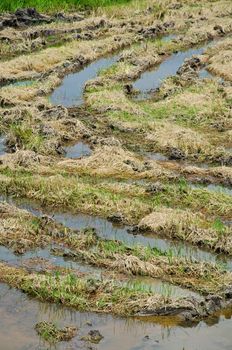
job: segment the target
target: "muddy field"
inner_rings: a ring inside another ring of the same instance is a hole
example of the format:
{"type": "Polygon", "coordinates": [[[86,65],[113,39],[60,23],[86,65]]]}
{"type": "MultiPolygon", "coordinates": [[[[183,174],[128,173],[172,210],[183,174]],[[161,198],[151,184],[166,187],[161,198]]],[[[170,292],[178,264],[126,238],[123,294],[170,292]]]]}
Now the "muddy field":
{"type": "Polygon", "coordinates": [[[84,349],[131,350],[152,349],[171,350],[229,350],[232,345],[231,325],[232,303],[232,0],[200,1],[191,0],[167,1],[146,0],[139,2],[132,0],[129,4],[93,10],[66,13],[42,14],[33,9],[20,9],[14,13],[0,13],[0,307],[1,313],[0,348],[6,350],[84,349]]]}

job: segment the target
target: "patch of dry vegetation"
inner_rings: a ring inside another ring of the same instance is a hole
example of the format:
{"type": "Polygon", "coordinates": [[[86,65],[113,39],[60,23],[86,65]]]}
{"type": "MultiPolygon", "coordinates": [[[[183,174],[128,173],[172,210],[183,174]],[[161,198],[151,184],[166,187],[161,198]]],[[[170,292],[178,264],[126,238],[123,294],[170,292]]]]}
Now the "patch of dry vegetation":
{"type": "Polygon", "coordinates": [[[232,254],[232,232],[230,228],[221,224],[218,229],[206,227],[206,223],[201,216],[194,214],[189,211],[177,210],[168,208],[164,208],[150,214],[141,220],[138,226],[140,230],[150,230],[157,234],[186,241],[199,246],[204,246],[217,251],[232,254]]]}

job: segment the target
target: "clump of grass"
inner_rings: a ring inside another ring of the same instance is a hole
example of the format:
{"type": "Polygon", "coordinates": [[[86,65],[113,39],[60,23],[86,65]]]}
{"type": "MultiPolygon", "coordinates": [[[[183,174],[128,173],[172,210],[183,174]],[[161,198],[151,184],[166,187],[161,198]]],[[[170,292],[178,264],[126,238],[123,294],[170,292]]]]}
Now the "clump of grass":
{"type": "Polygon", "coordinates": [[[36,324],[35,329],[37,332],[41,337],[41,338],[50,343],[54,343],[62,341],[68,341],[75,337],[77,333],[77,328],[75,327],[66,327],[62,329],[59,329],[55,324],[48,322],[44,321],[36,324]]]}
{"type": "Polygon", "coordinates": [[[225,234],[225,233],[227,230],[227,228],[219,218],[217,218],[213,223],[212,227],[218,232],[219,236],[225,234]]]}
{"type": "Polygon", "coordinates": [[[35,151],[39,151],[43,145],[44,141],[44,138],[39,134],[34,132],[31,126],[28,125],[24,123],[22,124],[12,124],[10,128],[9,139],[9,143],[14,145],[17,149],[17,147],[29,150],[35,151]]]}

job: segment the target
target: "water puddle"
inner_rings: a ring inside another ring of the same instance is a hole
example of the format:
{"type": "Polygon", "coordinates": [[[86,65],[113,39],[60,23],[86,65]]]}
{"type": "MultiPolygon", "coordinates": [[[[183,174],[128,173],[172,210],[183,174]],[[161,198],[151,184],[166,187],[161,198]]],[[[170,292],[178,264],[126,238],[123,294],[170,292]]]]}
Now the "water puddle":
{"type": "Polygon", "coordinates": [[[231,189],[227,187],[222,186],[213,184],[210,184],[205,186],[198,184],[194,184],[190,183],[189,186],[193,189],[205,189],[211,192],[214,192],[228,195],[232,195],[232,189],[231,189]]]}
{"type": "Polygon", "coordinates": [[[74,159],[78,159],[83,157],[90,156],[92,152],[92,151],[87,143],[79,142],[75,144],[70,146],[64,147],[65,153],[66,151],[65,157],[67,158],[74,159]]]}
{"type": "MultiPolygon", "coordinates": [[[[78,230],[84,229],[88,227],[93,228],[96,230],[98,236],[107,240],[118,240],[129,246],[140,245],[159,249],[164,252],[168,252],[174,256],[185,257],[190,260],[205,261],[215,263],[220,263],[230,270],[232,270],[232,260],[226,256],[221,254],[219,255],[213,253],[205,249],[205,250],[177,240],[173,240],[162,238],[160,238],[152,233],[137,234],[135,235],[130,232],[131,227],[127,226],[118,226],[105,219],[85,214],[74,214],[59,212],[45,210],[47,215],[50,215],[57,222],[71,229],[78,230]]],[[[7,198],[3,198],[9,202],[23,209],[26,209],[34,215],[39,217],[45,214],[45,212],[40,209],[36,203],[30,201],[22,200],[18,201],[7,198]]]]}
{"type": "Polygon", "coordinates": [[[5,138],[6,137],[0,136],[0,156],[4,155],[6,153],[5,146],[5,138]]]}
{"type": "Polygon", "coordinates": [[[0,246],[0,260],[12,265],[20,267],[23,266],[27,266],[29,261],[34,259],[33,266],[34,271],[40,271],[43,269],[43,265],[40,261],[36,262],[36,259],[43,259],[53,266],[58,267],[69,269],[73,269],[78,271],[82,273],[92,274],[96,278],[101,278],[101,274],[102,270],[88,265],[83,263],[79,263],[75,261],[64,258],[61,256],[55,256],[50,252],[50,248],[42,249],[35,249],[37,250],[27,252],[22,255],[18,255],[14,254],[11,250],[3,246],[0,246]]]}
{"type": "Polygon", "coordinates": [[[33,80],[25,80],[23,81],[17,81],[13,83],[11,83],[7,86],[10,87],[29,87],[34,85],[35,83],[35,81],[33,80]]]}
{"type": "Polygon", "coordinates": [[[163,42],[167,42],[165,43],[170,42],[178,37],[177,36],[176,34],[170,34],[169,35],[161,36],[159,39],[163,42]]]}
{"type": "Polygon", "coordinates": [[[195,298],[199,298],[199,294],[193,292],[189,290],[176,286],[172,285],[169,283],[163,282],[157,279],[152,278],[148,277],[140,276],[139,277],[135,277],[127,279],[124,284],[125,285],[131,287],[137,288],[141,288],[146,291],[150,291],[157,294],[160,294],[167,297],[175,297],[173,298],[185,297],[194,296],[195,298]]]}
{"type": "MultiPolygon", "coordinates": [[[[206,50],[209,45],[204,45],[203,47],[195,49],[190,49],[173,54],[157,67],[156,67],[149,71],[144,72],[138,80],[134,82],[133,87],[137,90],[139,90],[139,94],[135,98],[139,100],[143,100],[148,98],[150,92],[160,87],[162,81],[171,76],[176,75],[178,70],[184,62],[185,59],[188,59],[195,55],[200,55],[206,50]]],[[[207,72],[204,70],[200,73],[204,76],[207,72]]]]}
{"type": "Polygon", "coordinates": [[[213,75],[208,71],[206,69],[202,69],[198,72],[200,73],[198,74],[200,79],[213,79],[213,75]]]}
{"type": "Polygon", "coordinates": [[[50,98],[51,102],[55,105],[62,105],[66,107],[69,107],[81,105],[83,102],[83,95],[85,84],[87,81],[92,79],[96,77],[100,71],[100,70],[105,69],[117,62],[119,56],[118,54],[112,56],[100,59],[90,64],[80,71],[75,73],[70,74],[65,77],[62,83],[52,94],[50,98]]]}
{"type": "Polygon", "coordinates": [[[88,349],[87,345],[80,340],[82,336],[87,335],[89,331],[97,329],[104,337],[96,348],[100,350],[116,350],[120,348],[128,350],[152,350],[156,349],[165,350],[178,350],[182,349],[195,350],[200,350],[203,348],[206,350],[227,350],[231,349],[232,339],[231,326],[232,328],[232,319],[231,321],[232,310],[226,310],[220,314],[201,322],[195,326],[182,326],[178,325],[176,319],[172,317],[160,318],[135,319],[131,318],[124,319],[96,313],[78,312],[76,310],[59,305],[44,303],[31,299],[21,292],[11,288],[4,284],[0,284],[0,336],[1,348],[5,350],[27,350],[31,349],[40,350],[50,349],[55,350],[88,349]],[[77,336],[67,343],[63,342],[51,347],[39,338],[34,329],[35,323],[45,321],[54,323],[59,327],[70,326],[74,326],[78,328],[78,332],[77,336]]]}
{"type": "Polygon", "coordinates": [[[143,156],[151,160],[153,160],[164,163],[165,162],[166,164],[166,162],[183,166],[187,167],[188,166],[192,166],[205,169],[209,169],[210,167],[217,166],[217,164],[211,164],[204,162],[191,162],[187,160],[182,160],[172,159],[166,155],[162,153],[158,152],[145,152],[141,154],[143,155],[143,156]]]}
{"type": "Polygon", "coordinates": [[[144,155],[151,160],[160,161],[167,161],[169,160],[168,157],[161,153],[157,152],[146,152],[144,155]]]}

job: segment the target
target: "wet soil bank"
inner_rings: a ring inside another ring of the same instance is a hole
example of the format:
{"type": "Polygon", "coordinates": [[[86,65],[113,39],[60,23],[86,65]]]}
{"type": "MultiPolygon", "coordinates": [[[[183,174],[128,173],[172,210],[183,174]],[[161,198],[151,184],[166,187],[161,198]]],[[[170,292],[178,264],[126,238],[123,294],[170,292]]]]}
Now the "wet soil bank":
{"type": "Polygon", "coordinates": [[[43,350],[50,348],[49,344],[45,344],[38,336],[34,328],[37,322],[46,321],[54,323],[61,327],[73,325],[78,328],[77,336],[67,343],[62,342],[51,348],[58,350],[82,348],[85,349],[90,349],[91,344],[81,341],[82,337],[87,335],[92,330],[99,330],[103,338],[98,345],[94,345],[97,349],[106,350],[115,350],[119,348],[130,350],[149,350],[153,349],[170,350],[178,350],[182,349],[195,350],[199,350],[203,348],[206,350],[229,350],[232,342],[231,328],[232,324],[231,318],[232,309],[225,310],[220,314],[211,317],[205,321],[200,322],[197,326],[184,326],[178,325],[177,320],[173,317],[162,319],[158,318],[136,319],[126,319],[116,318],[109,315],[101,315],[93,313],[81,313],[69,308],[52,304],[40,302],[29,298],[24,294],[1,283],[0,288],[0,310],[1,314],[0,329],[0,333],[1,345],[4,350],[19,350],[32,349],[43,350]]]}
{"type": "MultiPolygon", "coordinates": [[[[5,262],[12,266],[22,267],[26,268],[29,272],[49,272],[60,268],[63,269],[67,269],[82,276],[88,278],[93,278],[97,280],[107,280],[112,277],[114,273],[102,268],[91,266],[83,262],[78,262],[68,257],[53,255],[51,251],[54,249],[60,249],[58,245],[54,245],[49,248],[39,249],[27,252],[22,255],[16,255],[9,249],[3,246],[0,246],[0,260],[5,262]]],[[[192,296],[196,298],[200,297],[199,294],[187,289],[182,288],[154,278],[142,276],[130,277],[118,274],[115,272],[115,277],[119,286],[127,286],[133,288],[140,287],[148,291],[162,295],[166,294],[174,298],[181,297],[188,297],[192,296]]]]}
{"type": "Polygon", "coordinates": [[[149,231],[141,233],[137,232],[133,233],[132,227],[128,226],[118,225],[107,220],[99,217],[78,213],[74,214],[54,210],[51,208],[41,208],[36,202],[23,199],[13,199],[9,197],[0,196],[0,200],[3,200],[20,208],[28,211],[34,215],[40,217],[44,215],[48,215],[53,218],[56,222],[62,224],[66,227],[75,230],[79,230],[87,228],[94,228],[98,236],[106,240],[117,240],[122,242],[128,246],[139,245],[153,248],[155,247],[164,252],[168,252],[174,256],[184,257],[191,261],[199,261],[223,264],[227,269],[232,271],[232,259],[226,255],[213,253],[208,250],[193,246],[187,243],[159,237],[149,231]]]}

